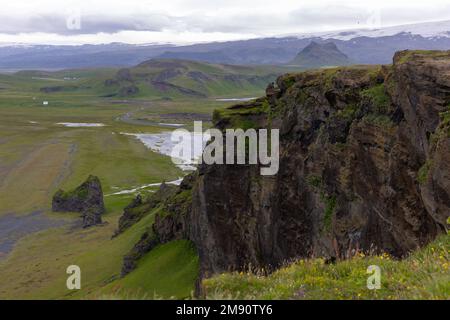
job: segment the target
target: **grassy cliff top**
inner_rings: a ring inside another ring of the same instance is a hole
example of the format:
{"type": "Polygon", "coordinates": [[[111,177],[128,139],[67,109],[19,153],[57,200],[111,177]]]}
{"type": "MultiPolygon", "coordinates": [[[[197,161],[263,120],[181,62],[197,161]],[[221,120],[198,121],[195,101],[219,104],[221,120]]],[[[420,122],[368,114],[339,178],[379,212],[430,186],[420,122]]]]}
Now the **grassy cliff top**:
{"type": "Polygon", "coordinates": [[[353,258],[345,261],[340,261],[335,264],[326,264],[323,259],[317,259],[299,260],[276,271],[268,276],[259,275],[254,273],[225,273],[203,281],[207,298],[216,299],[230,298],[245,299],[447,299],[450,295],[450,251],[450,234],[441,237],[426,247],[414,253],[409,257],[401,261],[395,260],[386,254],[374,256],[357,255],[353,258]],[[368,275],[366,269],[373,264],[381,267],[381,290],[370,290],[366,287],[368,275]]]}

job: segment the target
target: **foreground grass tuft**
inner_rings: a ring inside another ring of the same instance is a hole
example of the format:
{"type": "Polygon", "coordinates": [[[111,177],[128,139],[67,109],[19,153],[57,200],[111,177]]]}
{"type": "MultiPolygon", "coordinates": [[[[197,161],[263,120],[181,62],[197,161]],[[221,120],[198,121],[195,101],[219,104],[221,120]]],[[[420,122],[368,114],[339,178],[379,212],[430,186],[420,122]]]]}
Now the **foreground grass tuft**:
{"type": "Polygon", "coordinates": [[[340,261],[335,264],[325,264],[323,259],[300,260],[280,269],[269,276],[265,276],[249,273],[226,273],[203,281],[207,299],[214,299],[358,299],[448,299],[450,295],[449,251],[450,247],[450,235],[444,235],[426,247],[414,253],[409,257],[401,261],[395,260],[386,254],[375,256],[365,256],[361,254],[349,260],[340,261]],[[378,265],[381,269],[381,290],[367,290],[367,279],[370,275],[366,271],[370,265],[378,265]]]}

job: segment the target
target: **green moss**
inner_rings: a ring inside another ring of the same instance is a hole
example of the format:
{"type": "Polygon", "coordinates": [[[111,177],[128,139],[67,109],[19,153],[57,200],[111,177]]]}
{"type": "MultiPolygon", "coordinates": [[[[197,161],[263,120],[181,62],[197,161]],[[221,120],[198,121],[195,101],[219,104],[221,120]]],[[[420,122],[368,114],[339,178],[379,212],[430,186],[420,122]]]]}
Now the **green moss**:
{"type": "Polygon", "coordinates": [[[264,113],[269,113],[271,108],[270,109],[270,105],[268,99],[264,99],[263,103],[262,101],[262,106],[260,107],[260,111],[264,113]]]}
{"type": "Polygon", "coordinates": [[[346,149],[347,145],[346,143],[338,142],[337,142],[334,144],[331,145],[334,146],[335,150],[338,151],[344,151],[346,149]]]}
{"type": "Polygon", "coordinates": [[[409,61],[413,56],[418,55],[438,56],[445,54],[444,52],[433,50],[409,50],[404,52],[403,52],[401,57],[397,60],[397,64],[403,64],[409,61]]]}
{"type": "Polygon", "coordinates": [[[91,175],[90,174],[86,181],[76,188],[72,190],[68,191],[59,190],[57,193],[62,199],[71,199],[69,198],[86,199],[88,196],[88,185],[91,184],[96,183],[100,184],[100,181],[98,177],[91,175]]]}
{"type": "Polygon", "coordinates": [[[177,215],[183,215],[188,212],[189,208],[192,204],[192,189],[187,189],[189,190],[184,190],[176,194],[165,201],[166,202],[157,208],[157,213],[161,218],[172,215],[172,216],[177,215]]]}
{"type": "Polygon", "coordinates": [[[367,66],[367,74],[371,82],[372,83],[376,83],[378,79],[380,76],[380,72],[382,71],[382,67],[380,66],[367,66]]]}
{"type": "Polygon", "coordinates": [[[390,103],[390,99],[388,95],[386,94],[386,90],[384,84],[380,84],[365,90],[361,93],[362,95],[371,99],[375,107],[375,112],[381,114],[386,114],[389,110],[390,103]]]}
{"type": "Polygon", "coordinates": [[[450,105],[448,106],[447,107],[447,111],[441,112],[440,114],[440,118],[441,120],[435,132],[431,135],[430,139],[430,143],[432,146],[435,145],[443,138],[450,138],[450,105]]]}
{"type": "Polygon", "coordinates": [[[255,122],[249,119],[238,118],[234,118],[232,122],[234,128],[239,128],[244,130],[244,131],[249,129],[256,128],[257,126],[255,122]]]}
{"type": "Polygon", "coordinates": [[[326,196],[322,193],[321,198],[325,205],[324,216],[324,226],[326,231],[330,231],[331,229],[333,215],[336,207],[336,196],[334,195],[330,196],[326,196]]]}
{"type": "Polygon", "coordinates": [[[192,189],[187,189],[189,190],[184,190],[176,195],[175,198],[175,202],[191,202],[192,200],[192,189]]]}
{"type": "Polygon", "coordinates": [[[429,173],[430,170],[432,166],[432,164],[430,160],[427,160],[424,165],[420,168],[417,174],[417,181],[421,184],[422,184],[426,183],[429,173]]]}
{"type": "Polygon", "coordinates": [[[441,123],[440,122],[440,127],[446,127],[450,125],[450,105],[447,106],[447,111],[440,113],[441,123]]]}
{"type": "Polygon", "coordinates": [[[59,193],[60,197],[67,200],[68,199],[74,198],[81,199],[86,199],[88,195],[88,191],[87,188],[81,186],[77,188],[76,189],[64,192],[65,191],[60,190],[59,193]]]}
{"type": "Polygon", "coordinates": [[[263,99],[265,100],[254,101],[243,104],[241,104],[226,108],[214,110],[213,115],[213,122],[217,123],[220,121],[225,121],[229,122],[231,128],[239,128],[245,130],[258,127],[255,121],[251,119],[252,116],[256,116],[266,114],[270,118],[272,113],[270,105],[267,99],[263,99]]]}
{"type": "Polygon", "coordinates": [[[375,125],[382,127],[387,128],[391,127],[393,124],[392,120],[386,115],[378,114],[367,114],[363,119],[368,122],[375,125]]]}
{"type": "Polygon", "coordinates": [[[312,175],[308,175],[306,179],[307,184],[313,187],[318,188],[322,185],[322,180],[320,176],[312,175]]]}
{"type": "Polygon", "coordinates": [[[407,62],[412,57],[413,53],[412,51],[410,51],[403,53],[403,54],[400,59],[398,59],[397,63],[399,64],[403,64],[407,62]]]}
{"type": "Polygon", "coordinates": [[[332,88],[333,81],[340,70],[340,68],[330,68],[322,71],[323,82],[325,85],[325,89],[328,90],[332,88]]]}
{"type": "Polygon", "coordinates": [[[296,80],[296,76],[292,74],[288,74],[288,75],[283,76],[281,80],[283,84],[283,86],[287,89],[291,87],[295,84],[296,80]]]}
{"type": "MultiPolygon", "coordinates": [[[[396,80],[395,82],[394,77],[390,76],[386,78],[385,85],[386,89],[388,92],[392,92],[396,90],[395,89],[397,85],[396,80]]],[[[391,68],[392,70],[392,67],[391,68]]]]}
{"type": "Polygon", "coordinates": [[[340,118],[346,119],[349,120],[353,120],[355,117],[359,109],[357,105],[355,104],[348,104],[343,110],[339,110],[336,115],[340,118]]]}

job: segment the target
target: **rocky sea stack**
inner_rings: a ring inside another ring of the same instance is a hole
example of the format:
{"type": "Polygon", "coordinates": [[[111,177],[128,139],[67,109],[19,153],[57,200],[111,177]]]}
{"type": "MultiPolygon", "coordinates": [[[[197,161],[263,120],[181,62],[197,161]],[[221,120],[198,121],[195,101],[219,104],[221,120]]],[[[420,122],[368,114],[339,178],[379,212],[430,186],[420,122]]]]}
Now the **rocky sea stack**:
{"type": "Polygon", "coordinates": [[[101,183],[98,177],[90,175],[87,180],[75,189],[71,191],[58,190],[55,194],[52,203],[52,210],[55,212],[81,212],[83,220],[83,227],[87,227],[103,223],[102,222],[101,216],[105,211],[101,183]]]}

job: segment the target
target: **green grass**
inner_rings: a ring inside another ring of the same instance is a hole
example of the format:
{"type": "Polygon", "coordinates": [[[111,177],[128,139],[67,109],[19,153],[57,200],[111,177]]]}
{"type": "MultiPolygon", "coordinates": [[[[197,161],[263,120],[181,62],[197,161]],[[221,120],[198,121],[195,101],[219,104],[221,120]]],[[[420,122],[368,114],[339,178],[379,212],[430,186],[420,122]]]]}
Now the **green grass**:
{"type": "Polygon", "coordinates": [[[131,294],[136,298],[175,298],[180,299],[189,298],[193,296],[195,282],[198,278],[199,262],[196,250],[191,242],[184,240],[179,240],[170,242],[166,244],[158,246],[141,258],[136,269],[123,278],[113,282],[99,292],[94,295],[93,298],[101,298],[106,295],[111,295],[121,299],[125,298],[131,294]]]}
{"type": "MultiPolygon", "coordinates": [[[[111,236],[117,225],[117,221],[121,208],[113,208],[115,212],[105,215],[103,219],[107,224],[102,226],[87,229],[64,227],[48,230],[27,236],[18,243],[11,254],[4,260],[0,261],[0,299],[73,299],[86,297],[119,276],[122,265],[122,258],[132,247],[139,240],[140,236],[153,221],[154,215],[147,216],[120,236],[111,240],[111,236]],[[66,287],[66,268],[73,264],[80,266],[82,279],[82,289],[78,291],[69,291],[66,287]]],[[[72,219],[78,219],[76,214],[72,219]]],[[[57,217],[56,213],[51,216],[57,217]]]]}
{"type": "MultiPolygon", "coordinates": [[[[145,184],[173,180],[184,174],[168,158],[150,151],[137,139],[119,133],[157,133],[170,129],[119,121],[120,116],[131,112],[135,118],[156,122],[185,123],[187,128],[192,128],[192,119],[184,119],[182,113],[211,114],[213,109],[233,104],[215,101],[216,97],[262,96],[268,77],[274,78],[278,71],[271,67],[251,67],[217,66],[201,63],[181,62],[187,69],[178,77],[171,79],[173,84],[203,92],[210,97],[202,99],[187,96],[174,91],[162,92],[145,82],[144,78],[162,71],[141,66],[133,69],[132,74],[137,80],[140,91],[134,98],[106,97],[121,87],[105,87],[105,80],[116,77],[117,69],[69,70],[54,72],[25,71],[12,75],[0,75],[0,146],[0,215],[12,213],[25,215],[40,209],[54,219],[64,217],[74,223],[81,220],[77,214],[50,213],[52,195],[59,189],[73,190],[91,175],[99,176],[105,196],[106,212],[103,217],[104,225],[86,229],[67,227],[48,229],[22,238],[8,255],[0,261],[0,299],[68,299],[95,298],[116,295],[118,286],[127,296],[166,297],[186,298],[191,296],[198,271],[198,257],[191,244],[185,241],[171,243],[158,247],[140,260],[138,268],[123,279],[119,279],[123,259],[153,222],[154,212],[148,214],[118,237],[111,239],[123,210],[134,195],[109,195],[124,189],[131,189],[145,184]],[[80,265],[82,274],[82,290],[69,292],[66,287],[66,268],[73,264],[80,265]],[[59,122],[73,122],[104,123],[106,127],[86,128],[68,128],[55,124],[59,122]],[[213,80],[201,83],[187,75],[191,71],[197,71],[210,76],[213,80]],[[167,114],[180,114],[181,119],[163,118],[167,114]],[[43,92],[44,87],[58,90],[53,92],[43,92]],[[49,101],[49,105],[43,106],[42,101],[49,101]],[[171,100],[160,100],[167,96],[171,100]]],[[[180,197],[191,197],[186,191],[180,197]]],[[[211,123],[204,123],[205,130],[211,123]]]]}
{"type": "Polygon", "coordinates": [[[261,115],[266,115],[270,120],[272,112],[271,108],[267,100],[261,101],[253,101],[242,103],[238,105],[232,106],[232,108],[219,108],[214,110],[212,119],[214,124],[220,121],[224,121],[228,122],[230,128],[247,130],[250,129],[257,129],[257,122],[251,117],[257,117],[261,115]]]}
{"type": "MultiPolygon", "coordinates": [[[[51,195],[59,188],[70,190],[82,183],[91,174],[99,177],[105,194],[113,193],[118,189],[128,189],[145,184],[177,179],[183,173],[171,163],[170,158],[151,152],[138,140],[130,136],[121,135],[120,132],[159,132],[164,129],[126,125],[111,119],[108,111],[97,110],[89,117],[91,110],[87,109],[82,117],[77,117],[78,109],[69,112],[62,110],[54,110],[38,113],[28,108],[11,108],[7,110],[0,108],[0,115],[5,115],[0,122],[0,131],[7,140],[0,148],[0,160],[2,164],[0,174],[3,178],[0,196],[0,213],[9,212],[23,213],[42,208],[49,208],[51,195]],[[67,128],[55,125],[56,122],[102,122],[108,126],[100,128],[67,128]],[[27,119],[40,122],[35,125],[28,124],[27,119]],[[28,195],[23,199],[23,193],[28,195]]],[[[114,114],[120,115],[124,110],[118,107],[114,114]]]]}
{"type": "MultiPolygon", "coordinates": [[[[191,296],[198,273],[198,257],[196,251],[189,241],[176,241],[156,248],[141,259],[138,264],[138,268],[124,278],[119,279],[124,255],[129,252],[145,231],[154,222],[154,212],[146,216],[119,236],[111,239],[112,234],[117,226],[117,220],[124,204],[119,202],[108,208],[113,211],[105,216],[106,225],[87,229],[64,227],[48,230],[28,236],[21,240],[6,260],[0,261],[0,299],[99,299],[111,295],[132,296],[151,299],[158,297],[186,298],[191,296]],[[74,264],[81,267],[81,290],[70,291],[66,287],[67,275],[65,271],[68,266],[74,264]]],[[[70,218],[77,219],[77,215],[64,215],[70,218]]],[[[56,218],[58,214],[50,214],[56,218]]]]}
{"type": "MultiPolygon", "coordinates": [[[[25,72],[15,76],[0,76],[0,85],[9,89],[0,91],[0,215],[11,213],[26,215],[36,210],[41,210],[54,219],[65,218],[74,223],[81,221],[78,214],[50,213],[52,195],[57,189],[71,190],[81,184],[91,174],[99,177],[105,195],[125,189],[130,189],[149,183],[174,180],[184,174],[168,158],[150,151],[134,137],[122,135],[119,132],[140,133],[156,133],[169,129],[158,127],[124,123],[117,120],[119,116],[132,111],[133,116],[158,122],[162,114],[193,113],[210,114],[213,109],[225,105],[212,99],[199,101],[188,99],[169,101],[119,101],[98,97],[99,92],[83,90],[45,94],[38,90],[43,86],[58,85],[65,73],[42,74],[52,80],[31,80],[32,73],[25,72]],[[90,128],[67,128],[55,124],[59,122],[94,122],[105,123],[106,127],[90,128]],[[41,106],[44,99],[50,100],[49,106],[41,106]]],[[[106,213],[102,218],[106,225],[85,229],[68,227],[55,228],[28,235],[16,243],[14,248],[0,263],[0,299],[71,299],[90,298],[119,277],[124,257],[138,241],[141,235],[153,222],[154,215],[150,214],[119,236],[111,240],[124,207],[128,205],[134,194],[105,196],[106,213]],[[69,291],[66,287],[66,268],[72,264],[80,265],[82,272],[82,291],[69,291]]],[[[184,282],[180,280],[178,287],[173,290],[155,284],[153,288],[158,293],[183,297],[189,295],[195,282],[187,276],[184,282]]],[[[171,266],[171,271],[184,269],[183,265],[172,263],[181,249],[185,250],[187,246],[180,246],[161,255],[171,266]]],[[[91,81],[88,71],[67,71],[67,74],[77,74],[87,82],[91,81]]],[[[136,286],[126,291],[131,295],[141,295],[142,290],[136,277],[136,286]]],[[[100,76],[109,78],[115,71],[104,71],[100,76]]],[[[184,120],[189,128],[193,120],[184,120]]],[[[111,294],[107,289],[102,294],[111,294]]],[[[194,260],[196,255],[189,255],[194,260]]]]}
{"type": "Polygon", "coordinates": [[[361,253],[349,260],[339,261],[335,264],[325,264],[323,259],[300,260],[276,271],[268,276],[249,273],[225,273],[203,281],[207,298],[214,299],[228,299],[232,298],[245,299],[396,299],[447,299],[450,295],[450,264],[449,260],[450,236],[445,234],[426,247],[414,253],[409,257],[401,261],[395,260],[385,254],[377,256],[365,256],[361,253]],[[368,290],[366,284],[369,276],[366,271],[370,265],[378,265],[381,269],[381,290],[368,290]]]}
{"type": "Polygon", "coordinates": [[[444,52],[446,51],[426,50],[406,50],[408,51],[404,51],[397,62],[399,64],[403,64],[409,61],[413,56],[422,55],[438,57],[445,57],[449,55],[444,52]]]}

